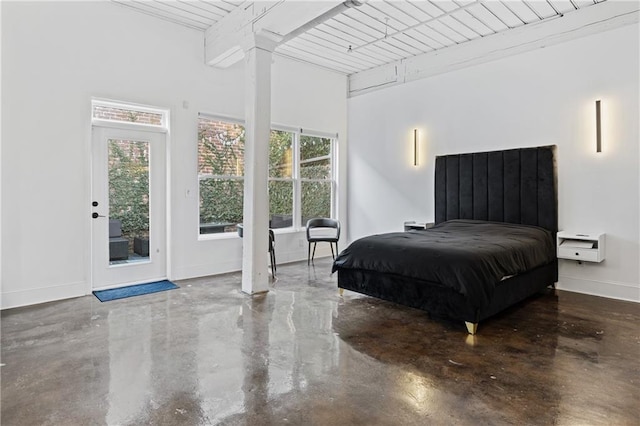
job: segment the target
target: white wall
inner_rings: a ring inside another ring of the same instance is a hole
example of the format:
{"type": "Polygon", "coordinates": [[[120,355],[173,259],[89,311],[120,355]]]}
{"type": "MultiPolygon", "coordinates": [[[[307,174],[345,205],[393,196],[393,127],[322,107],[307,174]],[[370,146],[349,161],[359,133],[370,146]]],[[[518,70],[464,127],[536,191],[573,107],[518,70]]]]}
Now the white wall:
{"type": "Polygon", "coordinates": [[[557,45],[359,96],[349,99],[349,181],[348,200],[349,240],[373,233],[402,230],[404,220],[432,220],[434,216],[433,195],[434,159],[436,155],[554,144],[558,147],[560,229],[586,232],[601,231],[607,234],[607,252],[604,264],[578,264],[572,261],[561,261],[559,288],[629,300],[640,301],[639,238],[640,225],[639,123],[639,27],[635,24],[557,45]],[[603,107],[603,153],[595,153],[595,99],[601,99],[603,107]],[[420,128],[420,166],[412,166],[412,131],[420,128]]]}
{"type": "MultiPolygon", "coordinates": [[[[185,197],[186,189],[197,195],[197,113],[201,111],[239,117],[244,117],[243,72],[242,63],[228,70],[217,70],[204,65],[203,34],[106,2],[2,2],[2,278],[2,308],[11,307],[82,295],[90,291],[89,273],[90,203],[90,100],[95,97],[146,104],[170,109],[171,118],[170,149],[170,278],[175,279],[238,270],[241,266],[241,240],[236,237],[220,240],[198,241],[198,197],[185,197]]],[[[345,155],[346,115],[346,77],[277,57],[273,69],[272,118],[275,123],[341,134],[339,151],[345,155]]],[[[306,242],[302,233],[277,235],[278,263],[306,258],[306,242]]],[[[342,196],[340,214],[345,217],[346,204],[342,196]]],[[[341,175],[346,177],[345,164],[340,164],[341,175]]]]}

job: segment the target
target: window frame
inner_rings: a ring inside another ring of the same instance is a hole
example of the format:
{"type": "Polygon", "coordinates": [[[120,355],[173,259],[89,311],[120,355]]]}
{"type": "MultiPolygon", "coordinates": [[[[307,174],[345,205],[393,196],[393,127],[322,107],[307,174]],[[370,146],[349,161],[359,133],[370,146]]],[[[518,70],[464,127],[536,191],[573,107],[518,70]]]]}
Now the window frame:
{"type": "MultiPolygon", "coordinates": [[[[293,186],[292,227],[273,228],[276,234],[284,233],[299,232],[306,229],[306,223],[302,224],[302,182],[329,182],[331,191],[330,212],[331,218],[336,218],[337,212],[337,179],[336,152],[339,139],[338,134],[312,130],[276,124],[271,124],[270,131],[277,131],[292,133],[292,178],[273,178],[268,176],[268,182],[275,181],[292,182],[293,186]],[[313,179],[301,177],[301,136],[305,136],[329,139],[330,143],[330,154],[320,157],[314,158],[314,161],[327,158],[330,162],[330,179],[313,179]]],[[[246,127],[245,121],[234,117],[220,114],[212,114],[199,112],[198,119],[202,118],[236,124],[246,127]]],[[[198,240],[207,240],[233,238],[239,238],[237,233],[227,232],[212,234],[201,234],[198,229],[198,240]]],[[[206,179],[234,179],[244,181],[244,176],[220,175],[207,175],[206,179]]],[[[202,178],[198,173],[198,201],[200,198],[200,182],[202,178]]],[[[198,217],[198,227],[200,224],[200,211],[198,217]]]]}
{"type": "Polygon", "coordinates": [[[169,132],[169,110],[151,106],[133,103],[128,103],[98,98],[91,98],[91,121],[92,125],[99,125],[105,127],[127,127],[139,129],[145,129],[158,132],[169,132]],[[94,116],[95,107],[100,107],[118,109],[126,111],[143,112],[143,113],[156,114],[161,116],[161,124],[142,123],[134,121],[115,120],[104,118],[99,118],[94,116]]]}
{"type": "MultiPolygon", "coordinates": [[[[244,164],[242,165],[243,175],[234,175],[200,174],[198,169],[197,172],[198,177],[197,196],[198,204],[200,204],[201,188],[201,182],[204,180],[231,180],[243,182],[243,189],[245,180],[244,169],[244,164]]],[[[235,125],[239,125],[246,129],[244,121],[236,118],[222,115],[216,115],[204,113],[198,113],[196,129],[199,127],[199,120],[204,119],[214,121],[222,122],[235,125]]],[[[206,233],[201,233],[200,228],[201,224],[200,219],[200,206],[198,205],[198,239],[201,240],[207,240],[224,239],[238,236],[236,232],[206,233]]],[[[196,149],[198,150],[197,159],[197,170],[199,167],[200,156],[198,147],[200,142],[197,139],[196,149]]]]}
{"type": "Polygon", "coordinates": [[[297,151],[298,181],[298,210],[296,220],[299,224],[299,229],[306,229],[306,223],[302,225],[302,182],[330,182],[330,205],[329,210],[331,218],[336,218],[337,214],[336,197],[337,199],[336,166],[336,146],[338,142],[338,134],[329,134],[324,132],[320,132],[305,130],[301,128],[297,136],[298,142],[297,151]],[[323,159],[328,158],[330,162],[330,179],[321,179],[303,178],[301,174],[303,162],[301,158],[300,145],[300,136],[305,136],[325,139],[329,139],[330,143],[330,151],[328,155],[305,160],[305,162],[312,161],[317,161],[323,159]]]}

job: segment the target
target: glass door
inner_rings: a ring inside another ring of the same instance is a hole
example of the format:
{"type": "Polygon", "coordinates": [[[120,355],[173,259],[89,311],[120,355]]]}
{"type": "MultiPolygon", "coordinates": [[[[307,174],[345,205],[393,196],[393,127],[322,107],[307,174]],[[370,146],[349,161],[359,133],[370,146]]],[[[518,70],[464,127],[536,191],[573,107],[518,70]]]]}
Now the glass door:
{"type": "Polygon", "coordinates": [[[92,138],[92,196],[91,209],[92,231],[92,289],[101,289],[153,281],[166,278],[166,151],[165,133],[132,129],[94,126],[92,138]]]}

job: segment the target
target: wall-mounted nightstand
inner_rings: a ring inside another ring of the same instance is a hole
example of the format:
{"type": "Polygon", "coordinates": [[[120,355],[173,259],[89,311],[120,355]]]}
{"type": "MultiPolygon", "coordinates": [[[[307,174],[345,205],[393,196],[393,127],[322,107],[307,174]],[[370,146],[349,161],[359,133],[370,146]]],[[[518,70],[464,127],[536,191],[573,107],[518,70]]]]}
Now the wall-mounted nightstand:
{"type": "Polygon", "coordinates": [[[605,258],[605,233],[593,234],[573,233],[562,231],[557,233],[557,257],[563,259],[568,259],[580,261],[595,262],[602,262],[605,258]]]}
{"type": "Polygon", "coordinates": [[[404,224],[404,231],[415,230],[422,230],[433,227],[434,223],[417,222],[413,221],[405,221],[404,224]]]}

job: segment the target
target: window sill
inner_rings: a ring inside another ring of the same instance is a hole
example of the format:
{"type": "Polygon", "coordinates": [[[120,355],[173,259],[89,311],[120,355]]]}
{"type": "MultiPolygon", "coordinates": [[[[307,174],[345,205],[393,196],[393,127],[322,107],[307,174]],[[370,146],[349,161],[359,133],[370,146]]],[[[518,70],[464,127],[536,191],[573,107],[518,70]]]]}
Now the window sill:
{"type": "MultiPolygon", "coordinates": [[[[203,234],[198,234],[198,241],[207,241],[224,240],[240,238],[236,232],[227,232],[223,233],[203,234]]],[[[289,234],[304,233],[307,227],[295,228],[291,227],[289,228],[281,228],[273,229],[275,235],[280,235],[289,234]]]]}
{"type": "Polygon", "coordinates": [[[237,233],[238,232],[233,231],[235,232],[216,233],[210,234],[199,234],[198,237],[198,241],[224,240],[233,239],[238,239],[240,238],[237,233]]]}

